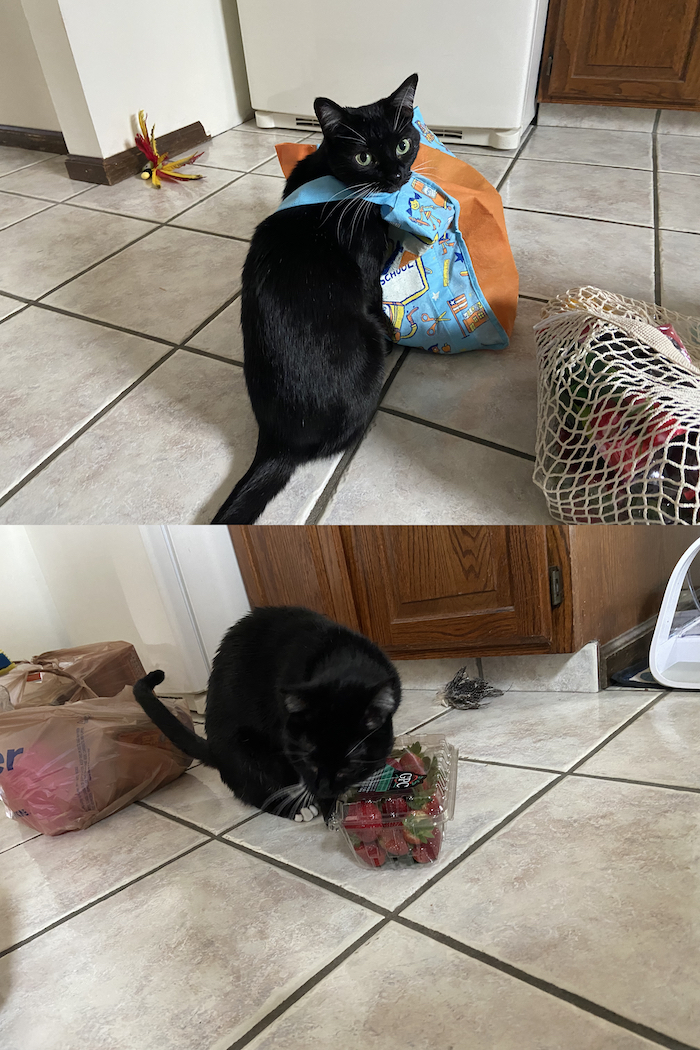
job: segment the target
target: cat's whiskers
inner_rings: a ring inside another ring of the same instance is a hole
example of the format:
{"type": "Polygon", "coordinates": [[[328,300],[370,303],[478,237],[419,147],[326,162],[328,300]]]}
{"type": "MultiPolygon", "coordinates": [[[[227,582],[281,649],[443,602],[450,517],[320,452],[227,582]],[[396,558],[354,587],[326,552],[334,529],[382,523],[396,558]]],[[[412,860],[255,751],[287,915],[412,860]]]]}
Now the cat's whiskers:
{"type": "Polygon", "coordinates": [[[335,194],[325,203],[321,213],[322,217],[322,224],[332,217],[332,216],[337,209],[348,201],[352,202],[362,196],[362,191],[367,183],[358,183],[349,186],[345,186],[342,190],[335,194]],[[349,189],[359,191],[348,196],[342,196],[340,200],[335,202],[328,215],[324,219],[323,217],[326,207],[334,198],[346,193],[349,189]]]}
{"type": "Polygon", "coordinates": [[[340,239],[340,227],[343,220],[353,204],[357,204],[360,205],[369,191],[365,190],[364,192],[356,194],[348,201],[346,206],[341,213],[338,219],[337,228],[337,234],[340,239]]]}
{"type": "Polygon", "coordinates": [[[301,781],[296,785],[287,785],[271,793],[262,804],[261,809],[267,810],[271,803],[277,799],[281,798],[280,804],[275,811],[277,811],[285,802],[293,800],[299,797],[307,788],[305,782],[301,781]]]}
{"type": "Polygon", "coordinates": [[[349,240],[352,241],[355,229],[360,217],[363,216],[363,227],[372,204],[367,198],[374,191],[374,187],[369,186],[367,190],[363,195],[359,202],[359,206],[353,215],[350,229],[349,240]]]}
{"type": "MultiPolygon", "coordinates": [[[[343,122],[339,122],[338,126],[346,128],[351,133],[352,139],[359,141],[365,145],[367,145],[365,137],[360,134],[359,132],[343,122]]],[[[348,136],[336,136],[339,137],[348,138],[348,136]]]]}
{"type": "Polygon", "coordinates": [[[411,171],[415,174],[427,174],[431,172],[435,173],[435,167],[432,165],[421,164],[423,165],[412,167],[411,171]]]}
{"type": "Polygon", "coordinates": [[[372,730],[356,744],[355,743],[354,747],[347,752],[346,757],[349,757],[363,743],[372,735],[378,731],[385,724],[382,722],[372,730]]]}

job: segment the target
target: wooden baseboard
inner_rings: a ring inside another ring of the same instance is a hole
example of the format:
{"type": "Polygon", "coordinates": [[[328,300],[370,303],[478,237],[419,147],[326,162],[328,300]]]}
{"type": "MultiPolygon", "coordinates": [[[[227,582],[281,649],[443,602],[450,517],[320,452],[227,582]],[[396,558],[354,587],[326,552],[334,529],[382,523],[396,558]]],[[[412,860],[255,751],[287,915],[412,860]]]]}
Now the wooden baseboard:
{"type": "Polygon", "coordinates": [[[0,146],[7,146],[65,155],[68,151],[63,134],[59,131],[37,129],[14,126],[0,125],[0,146]]]}
{"type": "MultiPolygon", "coordinates": [[[[71,179],[106,185],[113,185],[142,171],[147,162],[145,157],[135,146],[122,152],[106,158],[90,157],[69,154],[65,162],[68,173],[71,179]]],[[[200,121],[172,132],[156,136],[156,140],[159,152],[167,152],[172,156],[192,150],[197,146],[210,140],[200,121]]]]}

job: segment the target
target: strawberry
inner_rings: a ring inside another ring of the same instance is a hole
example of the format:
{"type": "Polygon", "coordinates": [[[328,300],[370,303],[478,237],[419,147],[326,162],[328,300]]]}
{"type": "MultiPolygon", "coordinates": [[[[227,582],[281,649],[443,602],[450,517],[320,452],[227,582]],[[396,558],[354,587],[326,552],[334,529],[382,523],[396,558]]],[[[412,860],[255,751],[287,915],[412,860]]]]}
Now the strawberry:
{"type": "Polygon", "coordinates": [[[419,845],[425,843],[433,834],[435,830],[432,818],[423,810],[414,810],[410,815],[404,819],[403,826],[403,833],[407,842],[413,845],[419,845]]]}
{"type": "Polygon", "coordinates": [[[418,755],[408,749],[401,757],[399,768],[403,771],[408,771],[422,775],[426,773],[426,769],[422,760],[418,755]]]}
{"type": "Polygon", "coordinates": [[[364,862],[370,866],[377,867],[381,866],[386,862],[387,854],[384,848],[375,842],[363,843],[358,846],[355,846],[355,852],[364,862]]]}
{"type": "Polygon", "coordinates": [[[378,845],[384,848],[390,854],[396,856],[401,856],[409,853],[409,846],[404,837],[400,827],[384,827],[378,838],[378,845]]]}
{"type": "Polygon", "coordinates": [[[419,863],[428,863],[436,861],[440,852],[442,833],[440,829],[436,828],[431,838],[426,841],[413,846],[412,853],[413,859],[419,863]]]}
{"type": "Polygon", "coordinates": [[[399,796],[384,799],[382,806],[382,810],[385,817],[391,820],[397,820],[400,824],[409,811],[408,803],[405,798],[399,796]]]}
{"type": "Polygon", "coordinates": [[[366,843],[374,842],[377,838],[378,834],[382,827],[382,815],[376,804],[370,801],[359,801],[349,804],[343,825],[347,830],[359,838],[361,842],[366,843]]]}

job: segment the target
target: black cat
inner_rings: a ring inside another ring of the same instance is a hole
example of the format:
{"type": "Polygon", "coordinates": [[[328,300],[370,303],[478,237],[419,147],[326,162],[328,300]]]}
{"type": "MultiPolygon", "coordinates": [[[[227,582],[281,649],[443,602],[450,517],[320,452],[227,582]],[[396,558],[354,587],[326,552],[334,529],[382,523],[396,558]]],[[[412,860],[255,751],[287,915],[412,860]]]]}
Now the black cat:
{"type": "Polygon", "coordinates": [[[293,607],[270,607],[255,609],[227,632],[215,657],[209,682],[205,723],[206,741],[191,732],[160,701],[151,690],[165,678],[162,671],[153,671],[134,685],[134,696],[158,728],[183,752],[218,770],[224,783],[245,803],[299,821],[312,819],[321,810],[326,818],[337,795],[381,768],[393,745],[392,717],[401,699],[401,686],[394,666],[372,641],[310,610],[293,607]]]}
{"type": "Polygon", "coordinates": [[[301,206],[274,213],[256,228],[243,270],[241,309],[246,384],[260,432],[254,462],[215,516],[214,523],[253,523],[302,463],[347,449],[365,430],[375,410],[382,385],[387,344],[393,331],[382,309],[380,274],[387,255],[387,228],[378,206],[364,199],[367,193],[395,191],[407,181],[419,147],[419,135],[413,124],[413,101],[418,78],[414,73],[388,98],[361,108],[344,108],[323,97],[313,103],[324,137],[319,149],[298,163],[286,183],[285,198],[302,184],[332,174],[354,192],[353,200],[301,206]]]}

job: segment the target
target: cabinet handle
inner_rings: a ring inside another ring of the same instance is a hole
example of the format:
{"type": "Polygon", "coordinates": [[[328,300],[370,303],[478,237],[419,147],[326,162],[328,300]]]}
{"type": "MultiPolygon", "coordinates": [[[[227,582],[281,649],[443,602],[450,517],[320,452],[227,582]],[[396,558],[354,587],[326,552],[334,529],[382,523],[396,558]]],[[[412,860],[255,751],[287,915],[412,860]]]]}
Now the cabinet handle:
{"type": "Polygon", "coordinates": [[[549,576],[550,596],[551,606],[554,608],[558,607],[563,601],[563,586],[562,573],[560,567],[555,565],[549,567],[549,576]]]}

